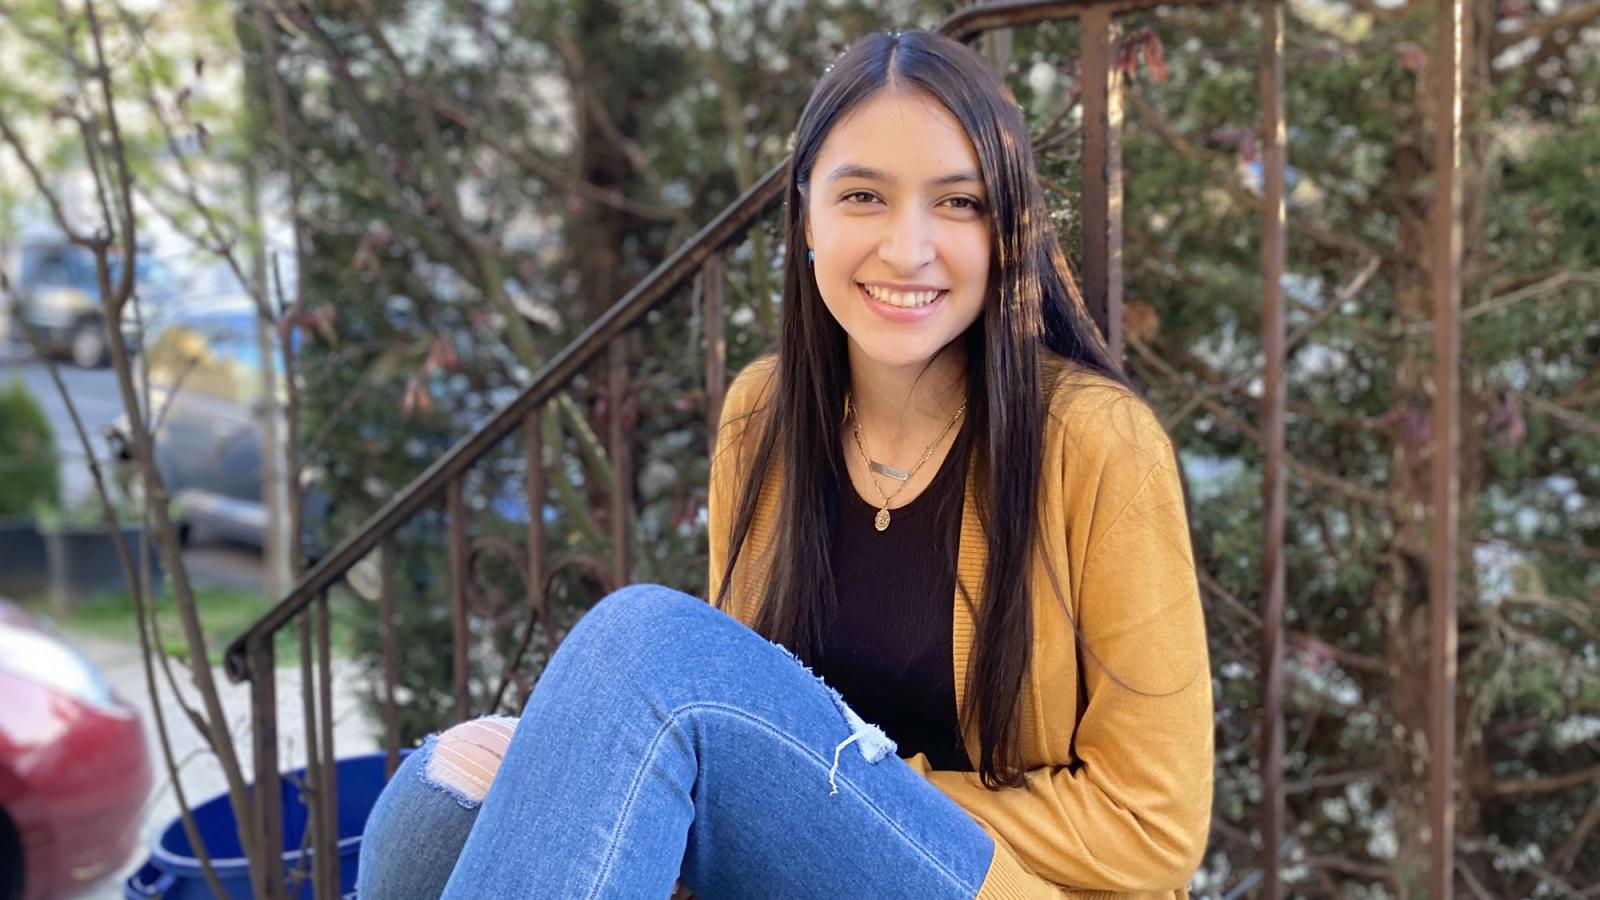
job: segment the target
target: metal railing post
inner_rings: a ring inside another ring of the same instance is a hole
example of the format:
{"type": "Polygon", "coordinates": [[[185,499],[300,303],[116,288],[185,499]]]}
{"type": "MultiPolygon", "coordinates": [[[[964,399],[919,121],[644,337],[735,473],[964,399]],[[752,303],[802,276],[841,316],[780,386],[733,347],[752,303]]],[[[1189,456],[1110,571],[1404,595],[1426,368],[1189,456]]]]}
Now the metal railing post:
{"type": "Polygon", "coordinates": [[[255,773],[252,797],[256,843],[265,863],[265,870],[259,878],[269,900],[285,897],[283,869],[277,862],[283,842],[283,814],[281,780],[279,772],[276,711],[276,669],[271,634],[252,639],[247,648],[251,671],[252,734],[252,753],[255,773]]]}
{"type": "MultiPolygon", "coordinates": [[[[525,464],[524,490],[529,511],[529,520],[526,534],[527,548],[525,581],[530,637],[535,622],[541,623],[545,631],[546,661],[554,654],[555,637],[546,582],[546,543],[544,515],[548,487],[543,458],[544,441],[542,408],[536,408],[527,415],[523,425],[525,464]]],[[[518,709],[527,702],[526,690],[519,698],[518,709]]]]}
{"type": "Polygon", "coordinates": [[[1434,352],[1435,362],[1433,406],[1433,533],[1430,581],[1430,685],[1431,703],[1429,749],[1432,756],[1429,789],[1431,840],[1430,896],[1436,900],[1449,900],[1453,892],[1455,815],[1454,811],[1455,719],[1458,625],[1457,602],[1459,515],[1460,393],[1459,363],[1461,348],[1460,321],[1463,211],[1460,178],[1460,132],[1462,120],[1462,47],[1464,20],[1463,0],[1437,0],[1436,48],[1430,68],[1435,102],[1433,164],[1434,173],[1432,281],[1434,352]]]}
{"type": "Polygon", "coordinates": [[[1261,256],[1263,287],[1262,343],[1265,360],[1265,382],[1261,405],[1261,439],[1265,462],[1263,473],[1263,552],[1262,556],[1263,630],[1262,678],[1264,701],[1261,754],[1263,859],[1264,878],[1261,897],[1272,900],[1282,895],[1280,871],[1285,820],[1283,684],[1285,579],[1285,436],[1286,403],[1285,370],[1286,338],[1283,281],[1286,257],[1284,177],[1286,157],[1283,50],[1283,12],[1280,0],[1261,0],[1260,92],[1262,107],[1261,141],[1263,173],[1261,256]]]}
{"type": "Polygon", "coordinates": [[[392,542],[381,544],[379,559],[380,577],[380,623],[384,680],[383,705],[385,764],[386,779],[392,776],[399,763],[399,741],[397,692],[398,678],[398,644],[396,632],[396,602],[394,582],[394,570],[395,562],[392,542]]]}
{"type": "Polygon", "coordinates": [[[1083,128],[1083,296],[1113,356],[1120,366],[1123,354],[1123,270],[1122,266],[1123,220],[1122,134],[1123,120],[1122,80],[1114,61],[1115,27],[1112,8],[1105,6],[1086,7],[1081,16],[1081,55],[1083,128]]]}
{"type": "Polygon", "coordinates": [[[453,654],[452,671],[455,719],[459,722],[466,720],[470,712],[467,590],[470,577],[466,503],[464,498],[463,475],[450,480],[447,490],[448,543],[449,563],[452,580],[450,592],[453,654]]]}
{"type": "Polygon", "coordinates": [[[702,266],[701,271],[704,310],[703,314],[706,347],[705,380],[708,452],[714,452],[716,435],[723,401],[726,393],[727,369],[727,351],[725,333],[724,289],[722,258],[720,254],[712,254],[702,266]]]}
{"type": "Polygon", "coordinates": [[[610,504],[613,580],[615,588],[624,586],[630,582],[631,545],[634,511],[633,496],[633,455],[629,431],[624,421],[624,407],[628,394],[629,383],[627,333],[616,335],[608,347],[608,393],[609,425],[608,445],[613,476],[610,504]]]}
{"type": "Polygon", "coordinates": [[[318,816],[320,824],[315,867],[317,896],[338,900],[341,894],[340,887],[337,756],[335,747],[329,604],[327,591],[320,594],[315,607],[315,626],[317,647],[321,770],[317,809],[307,813],[318,816]]]}

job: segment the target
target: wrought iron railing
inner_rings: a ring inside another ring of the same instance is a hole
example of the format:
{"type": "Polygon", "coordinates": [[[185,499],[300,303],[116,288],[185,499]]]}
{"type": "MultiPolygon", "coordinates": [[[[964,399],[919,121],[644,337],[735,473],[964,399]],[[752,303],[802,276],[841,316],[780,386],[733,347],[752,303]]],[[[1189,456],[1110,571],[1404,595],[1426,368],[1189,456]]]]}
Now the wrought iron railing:
{"type": "MultiPolygon", "coordinates": [[[[724,260],[781,201],[788,160],[768,172],[543,366],[517,396],[435,462],[306,573],[292,591],[227,647],[225,665],[230,679],[250,682],[255,784],[249,822],[264,846],[276,846],[282,823],[274,638],[291,625],[298,630],[307,768],[303,789],[311,800],[312,883],[318,898],[338,896],[337,814],[328,592],[369,555],[378,558],[384,692],[384,743],[392,771],[399,747],[395,697],[399,681],[395,594],[395,538],[402,527],[442,502],[448,529],[454,711],[458,719],[472,715],[468,650],[471,521],[464,488],[470,471],[516,432],[525,438],[526,553],[519,554],[529,617],[514,663],[542,621],[547,640],[553,635],[545,579],[543,412],[603,352],[618,360],[619,339],[699,278],[705,352],[704,419],[708,436],[714,434],[728,376],[724,330],[724,260]]],[[[1283,833],[1283,704],[1284,382],[1285,150],[1283,16],[1278,0],[1258,0],[1263,23],[1259,63],[1263,176],[1261,232],[1263,338],[1266,360],[1260,434],[1264,456],[1263,711],[1262,892],[1279,896],[1280,837],[1283,833]]],[[[975,5],[953,15],[940,26],[941,32],[966,42],[996,30],[1075,18],[1079,27],[1083,150],[1081,283],[1088,305],[1118,359],[1122,352],[1122,101],[1115,47],[1116,17],[1133,11],[1208,5],[1198,0],[1011,0],[975,5]]],[[[1459,254],[1453,216],[1439,216],[1435,287],[1440,385],[1454,385],[1458,351],[1459,254]]],[[[1453,646],[1455,595],[1450,549],[1454,536],[1450,490],[1458,464],[1457,453],[1437,454],[1436,499],[1442,522],[1432,562],[1435,647],[1453,646]]],[[[1444,24],[1435,62],[1458,74],[1437,80],[1439,122],[1459,121],[1459,0],[1438,0],[1444,24]]],[[[1436,834],[1448,832],[1453,724],[1446,717],[1431,744],[1435,764],[1431,793],[1436,834]]],[[[613,488],[609,508],[613,582],[625,583],[630,571],[631,496],[613,488]]],[[[1438,209],[1456,210],[1456,131],[1440,127],[1438,209]]],[[[613,486],[633,484],[628,433],[614,413],[608,431],[613,486]]],[[[1436,652],[1435,709],[1448,718],[1454,707],[1453,671],[1436,652]]],[[[1433,897],[1449,896],[1450,841],[1435,841],[1433,897]]],[[[1455,433],[1455,397],[1452,389],[1439,391],[1435,399],[1436,433],[1455,433]]],[[[284,874],[267,872],[269,893],[286,897],[284,874]]],[[[623,366],[611,365],[611,397],[622,395],[623,366]]]]}

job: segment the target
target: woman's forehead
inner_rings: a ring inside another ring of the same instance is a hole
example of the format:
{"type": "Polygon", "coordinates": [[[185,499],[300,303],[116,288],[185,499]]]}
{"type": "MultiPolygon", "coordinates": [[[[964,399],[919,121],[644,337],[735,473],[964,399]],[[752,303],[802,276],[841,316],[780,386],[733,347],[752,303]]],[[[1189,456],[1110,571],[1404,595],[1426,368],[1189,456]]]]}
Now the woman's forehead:
{"type": "Polygon", "coordinates": [[[813,182],[829,183],[850,178],[880,181],[888,186],[942,184],[979,179],[979,159],[970,139],[955,116],[935,98],[922,91],[883,90],[864,101],[837,122],[824,141],[813,169],[813,182]]]}

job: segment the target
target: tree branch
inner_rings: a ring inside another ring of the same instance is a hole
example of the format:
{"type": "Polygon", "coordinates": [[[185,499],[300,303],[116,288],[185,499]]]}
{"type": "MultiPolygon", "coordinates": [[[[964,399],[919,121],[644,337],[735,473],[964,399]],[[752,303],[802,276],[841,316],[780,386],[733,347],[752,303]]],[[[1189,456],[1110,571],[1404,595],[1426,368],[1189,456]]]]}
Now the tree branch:
{"type": "Polygon", "coordinates": [[[1600,18],[1600,0],[1592,0],[1585,4],[1572,6],[1534,21],[1514,31],[1496,33],[1491,42],[1491,58],[1511,47],[1531,39],[1540,38],[1557,30],[1564,28],[1576,31],[1585,27],[1593,20],[1600,18]]]}
{"type": "Polygon", "coordinates": [[[1534,284],[1482,301],[1463,311],[1461,318],[1465,321],[1496,311],[1527,299],[1538,297],[1559,289],[1570,283],[1591,284],[1600,284],[1600,271],[1561,271],[1534,284]]]}
{"type": "Polygon", "coordinates": [[[1600,422],[1579,412],[1532,394],[1521,394],[1517,396],[1536,409],[1578,430],[1591,435],[1600,436],[1600,422]]]}
{"type": "Polygon", "coordinates": [[[1490,795],[1498,797],[1516,797],[1560,792],[1585,785],[1600,779],[1600,766],[1595,766],[1565,774],[1521,779],[1500,779],[1491,781],[1487,786],[1487,791],[1490,795]]]}
{"type": "Polygon", "coordinates": [[[117,190],[115,208],[117,212],[123,264],[107,310],[109,323],[120,322],[123,307],[133,292],[137,250],[134,221],[132,175],[111,86],[112,78],[104,48],[102,29],[93,0],[85,0],[84,11],[90,28],[91,42],[94,52],[96,82],[105,108],[105,122],[110,138],[110,149],[117,163],[115,170],[117,190]]]}
{"type": "Polygon", "coordinates": [[[104,244],[104,240],[81,234],[71,225],[54,191],[50,189],[35,161],[23,145],[4,112],[0,110],[0,137],[11,149],[22,165],[39,196],[44,199],[57,225],[71,242],[92,250],[104,244]]]}
{"type": "Polygon", "coordinates": [[[1549,553],[1600,561],[1600,550],[1581,545],[1534,538],[1520,538],[1483,531],[1476,534],[1476,539],[1481,542],[1496,542],[1536,552],[1549,553]]]}
{"type": "Polygon", "coordinates": [[[1600,791],[1595,797],[1572,831],[1551,856],[1550,862],[1558,872],[1564,875],[1569,874],[1577,861],[1579,853],[1587,842],[1589,837],[1600,824],[1600,791]]]}

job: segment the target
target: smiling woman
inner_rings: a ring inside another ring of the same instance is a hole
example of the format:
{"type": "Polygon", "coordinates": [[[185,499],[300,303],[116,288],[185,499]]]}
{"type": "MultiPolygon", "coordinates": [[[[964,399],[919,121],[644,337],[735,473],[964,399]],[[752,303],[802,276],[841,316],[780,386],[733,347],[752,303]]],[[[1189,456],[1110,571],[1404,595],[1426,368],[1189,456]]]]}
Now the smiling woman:
{"type": "Polygon", "coordinates": [[[828,70],[799,118],[788,195],[788,247],[779,348],[737,377],[726,398],[709,487],[710,604],[663,587],[630,586],[597,605],[556,652],[508,741],[504,725],[460,724],[406,761],[369,819],[360,866],[360,896],[666,897],[677,879],[703,897],[1180,897],[1205,848],[1211,801],[1212,719],[1206,640],[1175,455],[1158,421],[1121,377],[1089,319],[1044,210],[1026,127],[1005,83],[969,48],[931,33],[899,32],[864,37],[828,70]]]}

